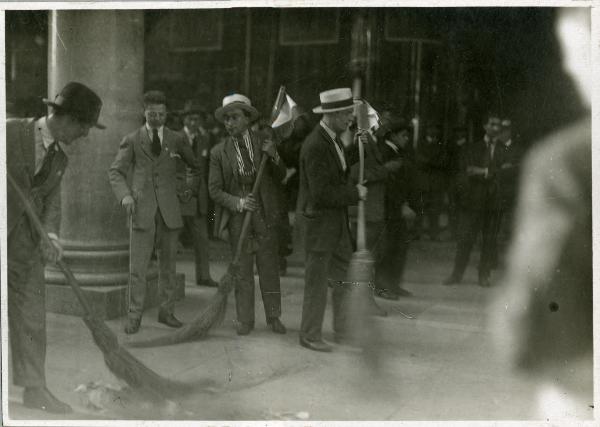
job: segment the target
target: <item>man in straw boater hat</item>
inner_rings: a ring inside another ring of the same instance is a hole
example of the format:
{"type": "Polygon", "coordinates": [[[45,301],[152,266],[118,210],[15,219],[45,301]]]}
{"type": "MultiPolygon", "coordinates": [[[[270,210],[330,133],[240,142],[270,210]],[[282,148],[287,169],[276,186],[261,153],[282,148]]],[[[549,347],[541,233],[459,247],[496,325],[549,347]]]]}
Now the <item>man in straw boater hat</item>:
{"type": "Polygon", "coordinates": [[[116,197],[128,214],[131,222],[131,287],[129,295],[128,321],[124,329],[127,334],[136,334],[140,327],[146,293],[146,278],[152,252],[156,245],[158,256],[161,301],[158,316],[158,322],[174,328],[182,327],[182,323],[174,316],[175,294],[175,268],[177,239],[180,229],[183,225],[180,207],[176,193],[176,171],[177,161],[181,159],[198,174],[200,168],[189,144],[182,135],[165,127],[167,112],[167,102],[164,93],[159,91],[149,91],[143,95],[144,114],[146,123],[123,138],[114,161],[108,172],[110,182],[116,197]],[[131,171],[131,181],[128,183],[128,176],[131,171]]]}
{"type": "MultiPolygon", "coordinates": [[[[328,279],[338,284],[343,283],[346,278],[346,272],[353,250],[348,221],[348,206],[357,204],[359,200],[366,200],[367,188],[361,184],[353,185],[350,180],[349,168],[358,158],[356,151],[346,154],[340,136],[349,126],[353,120],[354,102],[350,88],[339,88],[320,93],[321,105],[312,110],[318,114],[323,114],[323,118],[306,139],[302,147],[300,157],[300,182],[298,206],[306,225],[305,236],[306,258],[305,285],[302,317],[299,341],[301,345],[312,350],[330,352],[332,347],[321,339],[322,326],[327,300],[328,279]]],[[[345,291],[342,285],[334,285],[332,293],[335,332],[343,334],[342,303],[345,291]]]]}
{"type": "Polygon", "coordinates": [[[7,172],[25,195],[30,199],[48,234],[51,244],[46,244],[27,217],[24,204],[20,201],[17,190],[9,184],[7,190],[7,244],[8,316],[13,369],[13,380],[16,385],[23,387],[23,404],[27,407],[39,409],[54,413],[66,413],[71,411],[70,407],[53,396],[46,387],[45,368],[46,341],[44,264],[49,261],[53,263],[62,258],[63,249],[58,239],[61,215],[61,181],[69,160],[59,144],[68,145],[87,135],[92,127],[105,128],[98,121],[102,103],[97,94],[81,83],[69,82],[53,101],[44,98],[44,103],[50,107],[50,114],[37,120],[31,119],[7,119],[7,172]]]}
{"type": "Polygon", "coordinates": [[[209,172],[209,193],[215,204],[215,234],[230,242],[232,251],[235,251],[241,231],[245,211],[253,212],[250,231],[243,247],[240,263],[240,280],[236,282],[235,295],[237,319],[237,335],[248,335],[254,327],[254,289],[253,266],[256,259],[259,281],[267,323],[274,333],[284,334],[286,329],[279,319],[281,315],[281,302],[278,254],[277,226],[281,207],[278,202],[276,183],[285,177],[285,166],[278,155],[274,142],[248,129],[250,124],[259,117],[259,112],[251,105],[251,101],[245,96],[240,94],[232,94],[224,98],[222,105],[215,112],[216,119],[223,123],[229,135],[223,142],[214,147],[211,153],[209,172]],[[263,155],[269,156],[258,194],[250,193],[263,155]]]}

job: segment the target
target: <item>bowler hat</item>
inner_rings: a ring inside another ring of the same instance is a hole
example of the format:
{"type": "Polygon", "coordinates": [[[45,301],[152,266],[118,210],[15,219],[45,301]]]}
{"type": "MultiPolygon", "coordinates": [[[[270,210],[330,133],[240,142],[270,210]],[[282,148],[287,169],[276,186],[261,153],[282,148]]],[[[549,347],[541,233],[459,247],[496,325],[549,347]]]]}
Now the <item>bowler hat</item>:
{"type": "Polygon", "coordinates": [[[361,101],[354,101],[353,98],[351,88],[337,88],[321,92],[319,96],[321,104],[313,109],[313,113],[320,114],[335,112],[353,108],[355,103],[361,103],[361,101]]]}
{"type": "Polygon", "coordinates": [[[100,97],[93,91],[85,85],[77,82],[69,82],[54,99],[54,101],[44,98],[42,100],[45,104],[63,112],[71,115],[81,122],[92,125],[100,129],[105,129],[105,126],[99,123],[98,120],[102,105],[100,97]]]}
{"type": "Polygon", "coordinates": [[[223,117],[225,113],[233,109],[238,108],[244,111],[249,114],[250,121],[253,121],[259,117],[260,113],[252,106],[249,98],[243,95],[239,94],[233,94],[223,98],[222,106],[216,109],[215,116],[218,121],[223,122],[223,117]]]}

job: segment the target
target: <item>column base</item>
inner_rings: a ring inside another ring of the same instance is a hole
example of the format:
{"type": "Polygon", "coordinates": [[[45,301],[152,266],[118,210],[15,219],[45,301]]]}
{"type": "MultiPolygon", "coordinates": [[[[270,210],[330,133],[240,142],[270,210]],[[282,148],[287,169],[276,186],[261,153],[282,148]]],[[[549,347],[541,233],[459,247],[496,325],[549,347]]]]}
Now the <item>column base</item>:
{"type": "MultiPolygon", "coordinates": [[[[120,317],[127,314],[127,285],[120,285],[118,286],[83,286],[82,290],[84,294],[88,299],[93,310],[99,318],[108,320],[120,317]]],[[[72,315],[81,317],[83,313],[81,305],[70,286],[66,285],[46,284],[46,311],[52,313],[72,315]]],[[[145,302],[145,309],[151,308],[157,306],[159,302],[158,283],[158,276],[148,277],[147,284],[148,287],[145,302]]],[[[185,275],[180,273],[176,275],[176,300],[182,300],[185,296],[185,275]]]]}

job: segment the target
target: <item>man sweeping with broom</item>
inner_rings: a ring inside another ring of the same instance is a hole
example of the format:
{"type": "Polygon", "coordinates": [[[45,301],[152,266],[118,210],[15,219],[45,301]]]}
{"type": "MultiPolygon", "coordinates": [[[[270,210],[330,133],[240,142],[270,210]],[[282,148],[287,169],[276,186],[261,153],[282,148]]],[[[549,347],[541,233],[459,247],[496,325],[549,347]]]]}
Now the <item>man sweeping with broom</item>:
{"type": "Polygon", "coordinates": [[[7,124],[6,152],[7,156],[7,170],[10,184],[7,188],[7,244],[8,311],[9,331],[12,355],[14,384],[24,387],[23,404],[27,407],[58,413],[72,412],[70,406],[60,401],[46,388],[45,367],[46,340],[44,263],[61,260],[62,248],[58,240],[61,213],[60,202],[60,184],[69,160],[59,144],[68,145],[87,135],[92,127],[103,129],[98,120],[102,104],[101,99],[93,91],[83,84],[72,82],[67,84],[54,101],[43,100],[51,109],[50,114],[36,121],[32,119],[8,119],[7,124]],[[28,203],[33,207],[50,239],[41,236],[27,214],[28,203]],[[25,198],[20,197],[19,190],[25,198]]]}
{"type": "Polygon", "coordinates": [[[276,233],[280,207],[278,203],[275,182],[283,179],[285,175],[285,166],[279,157],[274,142],[266,139],[248,129],[251,122],[258,118],[259,114],[245,95],[234,94],[224,98],[222,106],[215,111],[215,117],[223,123],[230,136],[225,141],[214,148],[211,153],[209,180],[209,193],[215,204],[215,232],[219,237],[229,240],[234,253],[239,241],[246,212],[252,212],[249,235],[243,243],[239,264],[239,278],[235,286],[235,293],[238,335],[248,335],[254,327],[254,284],[253,269],[255,259],[258,271],[260,287],[265,310],[266,322],[273,332],[285,335],[286,329],[279,319],[281,315],[281,300],[278,255],[278,241],[276,233]],[[252,191],[263,155],[269,157],[259,189],[255,195],[252,191]]]}

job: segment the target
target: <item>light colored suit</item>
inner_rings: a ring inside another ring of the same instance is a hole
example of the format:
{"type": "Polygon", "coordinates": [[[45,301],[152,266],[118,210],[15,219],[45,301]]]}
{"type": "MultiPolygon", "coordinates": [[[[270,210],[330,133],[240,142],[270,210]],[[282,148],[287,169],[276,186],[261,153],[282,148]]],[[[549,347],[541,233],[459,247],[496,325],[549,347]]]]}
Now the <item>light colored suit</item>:
{"type": "Polygon", "coordinates": [[[198,170],[199,166],[187,141],[179,134],[164,127],[161,154],[157,157],[152,156],[151,139],[147,127],[143,126],[123,138],[118,153],[108,172],[110,182],[118,202],[130,194],[136,202],[133,218],[133,229],[131,255],[132,273],[132,285],[129,312],[130,317],[139,318],[142,314],[146,290],[146,274],[152,251],[156,243],[159,263],[159,282],[161,289],[161,310],[172,313],[174,304],[175,268],[176,246],[178,230],[183,225],[177,193],[177,181],[176,176],[177,160],[181,159],[192,168],[198,170]],[[127,178],[131,172],[130,184],[127,178]]]}

